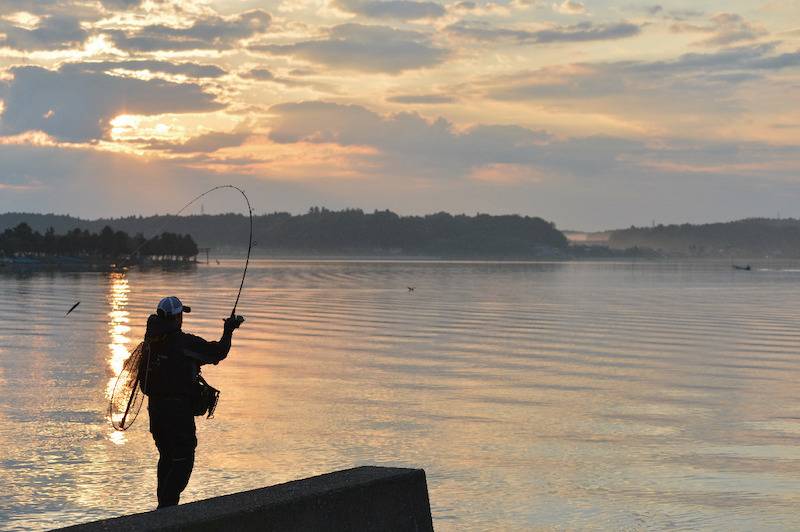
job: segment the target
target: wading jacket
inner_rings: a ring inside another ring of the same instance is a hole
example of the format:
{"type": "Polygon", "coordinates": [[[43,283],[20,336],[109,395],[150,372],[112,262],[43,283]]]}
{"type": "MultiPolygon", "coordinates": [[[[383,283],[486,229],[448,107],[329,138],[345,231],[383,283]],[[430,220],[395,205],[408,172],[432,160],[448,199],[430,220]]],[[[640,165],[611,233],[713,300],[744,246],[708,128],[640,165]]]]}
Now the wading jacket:
{"type": "Polygon", "coordinates": [[[173,320],[167,320],[154,314],[149,316],[145,337],[145,352],[139,369],[140,381],[144,393],[152,397],[161,397],[190,398],[200,370],[202,364],[217,364],[226,357],[231,347],[232,328],[226,326],[220,341],[208,341],[198,336],[183,332],[173,320]]]}

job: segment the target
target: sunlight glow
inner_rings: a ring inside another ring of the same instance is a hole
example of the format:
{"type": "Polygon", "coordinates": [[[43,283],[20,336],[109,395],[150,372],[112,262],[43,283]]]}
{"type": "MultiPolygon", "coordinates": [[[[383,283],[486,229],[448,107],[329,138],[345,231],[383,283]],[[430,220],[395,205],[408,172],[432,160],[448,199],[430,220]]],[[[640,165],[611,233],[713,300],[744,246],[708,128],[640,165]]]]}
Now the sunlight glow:
{"type": "Polygon", "coordinates": [[[36,28],[41,21],[41,17],[38,16],[29,12],[21,11],[2,17],[17,26],[28,30],[32,30],[36,28]]]}
{"type": "Polygon", "coordinates": [[[124,445],[127,440],[126,433],[122,431],[118,431],[114,430],[109,435],[109,440],[113,443],[117,445],[124,445]]]}
{"type": "Polygon", "coordinates": [[[112,371],[112,376],[109,380],[106,389],[106,395],[110,400],[113,389],[118,377],[122,371],[124,363],[130,355],[126,347],[130,340],[125,334],[130,332],[129,321],[129,313],[126,309],[130,289],[128,279],[122,274],[113,273],[111,277],[111,283],[109,299],[112,309],[109,313],[108,329],[111,342],[109,346],[110,356],[107,362],[112,371]]]}
{"type": "MultiPolygon", "coordinates": [[[[111,121],[110,140],[116,143],[127,143],[128,151],[135,149],[135,144],[139,144],[143,141],[154,141],[174,143],[184,142],[192,136],[202,134],[206,128],[201,124],[194,124],[191,116],[171,114],[147,116],[141,115],[120,114],[111,121]]],[[[208,121],[213,123],[213,120],[206,117],[208,121]]]]}
{"type": "Polygon", "coordinates": [[[51,137],[45,133],[38,131],[32,131],[15,135],[0,137],[0,145],[23,145],[46,146],[59,146],[63,144],[56,141],[51,137]]]}
{"type": "Polygon", "coordinates": [[[94,55],[109,54],[113,53],[115,49],[112,43],[108,41],[105,35],[97,35],[89,38],[84,45],[84,52],[89,55],[94,55]]]}
{"type": "Polygon", "coordinates": [[[110,121],[112,128],[112,135],[116,132],[121,132],[125,130],[138,127],[141,121],[141,117],[136,115],[127,115],[123,114],[116,117],[110,121]]]}

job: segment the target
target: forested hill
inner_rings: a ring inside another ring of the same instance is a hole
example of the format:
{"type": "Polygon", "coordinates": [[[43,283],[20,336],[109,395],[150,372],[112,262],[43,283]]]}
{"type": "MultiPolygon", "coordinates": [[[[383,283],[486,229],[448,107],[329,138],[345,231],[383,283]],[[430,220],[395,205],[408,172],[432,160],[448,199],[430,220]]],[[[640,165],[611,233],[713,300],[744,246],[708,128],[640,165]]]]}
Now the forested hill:
{"type": "MultiPolygon", "coordinates": [[[[382,253],[445,256],[537,256],[567,249],[567,238],[550,223],[540,218],[514,215],[495,216],[481,214],[473,216],[440,213],[423,216],[400,216],[389,211],[377,211],[369,213],[354,209],[335,211],[312,207],[307,214],[276,213],[256,216],[254,220],[254,238],[257,242],[257,250],[264,252],[296,252],[344,254],[353,253],[382,253]]],[[[42,233],[52,226],[58,234],[76,228],[98,231],[105,226],[131,234],[142,233],[148,237],[163,231],[191,234],[200,247],[211,247],[217,250],[246,247],[249,227],[249,219],[241,214],[133,217],[87,220],[62,215],[42,214],[0,213],[0,231],[24,222],[42,233]]]]}
{"type": "Polygon", "coordinates": [[[800,257],[800,219],[777,219],[753,218],[725,223],[668,225],[661,225],[650,227],[632,227],[628,229],[613,231],[609,238],[609,244],[612,248],[647,247],[667,253],[701,257],[800,257]]]}

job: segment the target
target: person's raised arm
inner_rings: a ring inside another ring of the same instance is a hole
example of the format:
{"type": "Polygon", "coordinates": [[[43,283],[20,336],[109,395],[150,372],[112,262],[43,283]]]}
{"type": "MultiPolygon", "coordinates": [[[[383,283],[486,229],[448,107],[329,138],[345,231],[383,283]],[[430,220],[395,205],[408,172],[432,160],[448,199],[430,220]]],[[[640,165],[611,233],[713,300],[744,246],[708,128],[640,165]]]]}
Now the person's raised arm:
{"type": "Polygon", "coordinates": [[[202,364],[217,364],[226,358],[230,350],[233,331],[241,326],[244,318],[240,316],[232,316],[224,320],[223,333],[219,341],[208,341],[198,336],[184,333],[185,342],[184,347],[184,351],[186,355],[198,361],[202,364]]]}

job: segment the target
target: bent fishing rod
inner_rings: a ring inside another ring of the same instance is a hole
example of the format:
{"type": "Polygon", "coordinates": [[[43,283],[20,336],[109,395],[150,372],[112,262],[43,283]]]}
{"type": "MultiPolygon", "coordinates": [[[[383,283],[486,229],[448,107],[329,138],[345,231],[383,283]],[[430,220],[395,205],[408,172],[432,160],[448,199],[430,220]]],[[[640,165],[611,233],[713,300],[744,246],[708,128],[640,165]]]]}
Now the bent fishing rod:
{"type": "MultiPolygon", "coordinates": [[[[247,204],[249,217],[249,240],[245,263],[238,292],[231,313],[231,317],[235,317],[235,313],[239,302],[248,269],[253,243],[253,211],[249,199],[243,189],[231,184],[226,184],[213,187],[192,199],[179,210],[175,213],[167,216],[177,217],[188,208],[202,198],[215,191],[226,188],[234,189],[240,193],[247,204]]],[[[151,237],[143,242],[132,251],[120,265],[119,268],[126,263],[130,263],[131,259],[148,243],[157,236],[170,224],[171,220],[166,220],[151,237]]]]}

